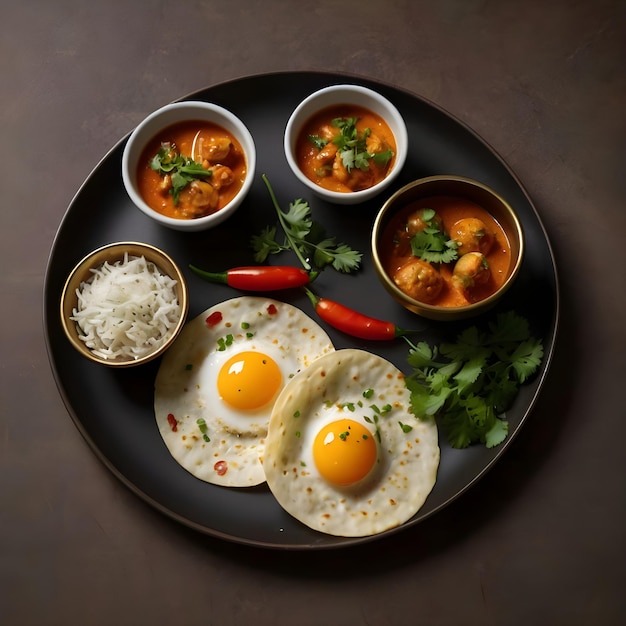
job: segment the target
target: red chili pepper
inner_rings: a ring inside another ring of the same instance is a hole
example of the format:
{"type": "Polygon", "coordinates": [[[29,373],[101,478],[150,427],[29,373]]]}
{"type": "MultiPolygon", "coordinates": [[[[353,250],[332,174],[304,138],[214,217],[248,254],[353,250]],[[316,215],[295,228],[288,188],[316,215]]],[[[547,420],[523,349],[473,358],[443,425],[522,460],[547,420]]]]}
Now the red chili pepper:
{"type": "Polygon", "coordinates": [[[314,272],[310,273],[301,268],[290,266],[255,266],[239,267],[218,273],[204,271],[190,264],[190,269],[201,277],[209,281],[228,285],[234,288],[246,291],[274,291],[304,286],[310,282],[318,275],[314,272]]]}
{"type": "Polygon", "coordinates": [[[368,340],[390,340],[404,335],[411,331],[401,330],[391,322],[384,321],[369,317],[334,301],[317,296],[309,290],[305,288],[307,294],[320,318],[338,330],[355,337],[368,340]]]}

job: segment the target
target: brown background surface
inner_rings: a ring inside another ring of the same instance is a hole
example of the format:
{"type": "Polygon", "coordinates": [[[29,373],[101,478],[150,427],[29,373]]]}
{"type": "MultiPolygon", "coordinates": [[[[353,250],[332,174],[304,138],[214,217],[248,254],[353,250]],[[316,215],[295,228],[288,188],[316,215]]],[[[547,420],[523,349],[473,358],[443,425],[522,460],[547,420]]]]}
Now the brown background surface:
{"type": "Polygon", "coordinates": [[[216,2],[2,0],[0,4],[1,254],[0,445],[0,623],[8,625],[216,624],[221,625],[625,624],[626,427],[623,382],[626,360],[624,245],[626,229],[626,4],[620,0],[564,1],[407,0],[216,2]],[[302,554],[251,549],[201,536],[168,520],[139,500],[106,470],[82,440],[58,394],[46,354],[41,316],[43,280],[53,237],[73,195],[104,154],[152,110],[197,89],[242,76],[277,70],[336,70],[387,82],[428,98],[472,127],[510,164],[532,197],[552,241],[560,273],[562,317],[556,354],[544,392],[523,431],[492,472],[454,504],[416,528],[356,549],[302,554]]]}

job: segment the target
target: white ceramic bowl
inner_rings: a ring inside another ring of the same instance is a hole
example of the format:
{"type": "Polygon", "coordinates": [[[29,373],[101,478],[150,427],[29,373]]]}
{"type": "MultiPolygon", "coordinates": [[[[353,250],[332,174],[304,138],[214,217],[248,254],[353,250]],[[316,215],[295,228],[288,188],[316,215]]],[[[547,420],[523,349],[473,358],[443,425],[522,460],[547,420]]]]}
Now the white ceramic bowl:
{"type": "Polygon", "coordinates": [[[248,193],[252,185],[256,166],[256,151],[252,135],[240,119],[223,107],[210,103],[199,101],[186,101],[167,105],[155,111],[139,124],[131,134],[124,149],[122,159],[122,178],[128,194],[135,205],[145,214],[164,226],[180,231],[197,231],[209,229],[221,223],[235,212],[248,193]],[[177,219],[163,215],[150,207],[142,198],[137,187],[137,173],[138,163],[142,152],[148,143],[164,128],[188,120],[202,120],[211,122],[220,126],[233,135],[239,142],[245,154],[246,164],[246,176],[242,187],[237,195],[221,209],[210,215],[194,219],[177,219]]]}
{"type": "Polygon", "coordinates": [[[408,148],[408,135],[405,122],[397,108],[387,99],[378,93],[366,87],[348,84],[341,84],[327,87],[313,93],[303,100],[290,116],[286,127],[284,139],[284,148],[287,161],[295,176],[314,193],[328,202],[339,204],[357,204],[371,199],[388,187],[399,174],[406,160],[408,148]],[[393,164],[386,177],[379,183],[367,189],[351,192],[341,192],[327,190],[308,178],[302,171],[296,162],[295,151],[297,140],[303,126],[311,117],[323,109],[337,104],[348,104],[357,105],[367,109],[383,118],[390,128],[396,141],[396,151],[393,164]]]}

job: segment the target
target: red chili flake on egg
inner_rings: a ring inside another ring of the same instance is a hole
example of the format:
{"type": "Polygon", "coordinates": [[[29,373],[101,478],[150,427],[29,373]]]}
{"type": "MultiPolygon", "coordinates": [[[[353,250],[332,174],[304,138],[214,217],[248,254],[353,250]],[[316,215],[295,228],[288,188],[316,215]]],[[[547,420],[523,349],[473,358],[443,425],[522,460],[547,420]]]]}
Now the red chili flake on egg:
{"type": "Polygon", "coordinates": [[[217,311],[216,311],[209,315],[206,319],[206,325],[210,328],[215,326],[222,321],[223,317],[221,312],[217,311]]]}
{"type": "Polygon", "coordinates": [[[214,469],[219,476],[221,476],[225,475],[228,470],[228,466],[226,461],[222,460],[219,461],[214,464],[214,469]]]}
{"type": "Polygon", "coordinates": [[[168,424],[169,424],[171,429],[173,432],[177,432],[177,426],[178,422],[173,414],[169,413],[167,417],[168,424]]]}
{"type": "Polygon", "coordinates": [[[267,308],[267,310],[268,314],[272,315],[276,315],[278,312],[277,308],[274,304],[270,304],[267,308]]]}

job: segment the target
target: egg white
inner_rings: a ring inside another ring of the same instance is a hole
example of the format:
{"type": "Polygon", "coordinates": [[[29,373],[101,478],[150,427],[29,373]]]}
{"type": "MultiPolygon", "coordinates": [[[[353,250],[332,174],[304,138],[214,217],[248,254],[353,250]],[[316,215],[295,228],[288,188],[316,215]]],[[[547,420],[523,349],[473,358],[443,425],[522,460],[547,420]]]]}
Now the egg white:
{"type": "Polygon", "coordinates": [[[219,395],[217,381],[222,366],[234,355],[247,351],[258,351],[273,359],[281,370],[282,382],[274,398],[291,379],[321,356],[334,350],[332,343],[323,329],[297,307],[268,298],[243,296],[214,305],[188,323],[163,359],[155,383],[155,414],[160,433],[168,449],[177,462],[199,479],[215,484],[234,487],[255,486],[265,481],[265,475],[260,461],[274,400],[259,409],[241,411],[229,405],[219,395]],[[206,322],[216,315],[222,317],[215,324],[206,322]],[[175,431],[172,427],[172,418],[176,420],[175,431]],[[205,420],[201,427],[197,420],[205,420]]]}

